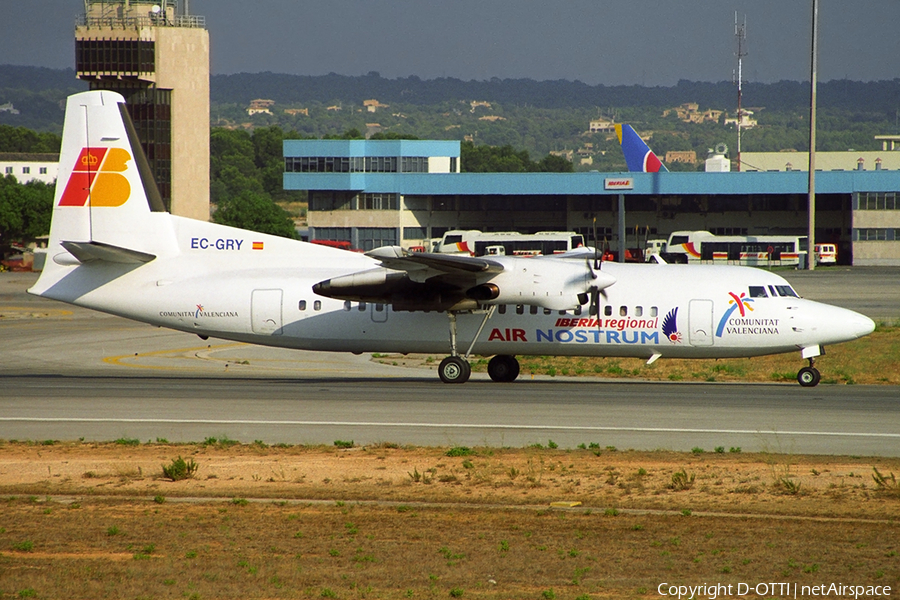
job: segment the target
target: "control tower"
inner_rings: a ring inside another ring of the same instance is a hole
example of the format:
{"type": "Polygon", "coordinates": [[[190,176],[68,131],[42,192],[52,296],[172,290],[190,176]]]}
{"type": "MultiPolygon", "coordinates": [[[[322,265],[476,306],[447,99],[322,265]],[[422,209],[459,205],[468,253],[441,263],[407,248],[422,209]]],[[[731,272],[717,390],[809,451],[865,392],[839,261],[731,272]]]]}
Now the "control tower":
{"type": "Polygon", "coordinates": [[[90,89],[113,90],[123,95],[165,204],[172,214],[208,221],[209,213],[209,40],[204,17],[189,14],[189,0],[84,0],[84,14],[77,20],[75,28],[75,52],[77,77],[90,83],[90,89]]]}

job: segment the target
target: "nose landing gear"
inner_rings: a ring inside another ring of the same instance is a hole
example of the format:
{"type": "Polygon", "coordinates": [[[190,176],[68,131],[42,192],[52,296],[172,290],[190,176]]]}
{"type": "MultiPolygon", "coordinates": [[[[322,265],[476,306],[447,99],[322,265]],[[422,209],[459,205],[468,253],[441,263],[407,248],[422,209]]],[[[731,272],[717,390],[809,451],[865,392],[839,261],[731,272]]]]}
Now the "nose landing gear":
{"type": "Polygon", "coordinates": [[[820,381],[821,376],[819,371],[814,366],[814,357],[809,357],[809,366],[801,368],[798,373],[797,378],[799,384],[804,387],[815,387],[820,381]]]}

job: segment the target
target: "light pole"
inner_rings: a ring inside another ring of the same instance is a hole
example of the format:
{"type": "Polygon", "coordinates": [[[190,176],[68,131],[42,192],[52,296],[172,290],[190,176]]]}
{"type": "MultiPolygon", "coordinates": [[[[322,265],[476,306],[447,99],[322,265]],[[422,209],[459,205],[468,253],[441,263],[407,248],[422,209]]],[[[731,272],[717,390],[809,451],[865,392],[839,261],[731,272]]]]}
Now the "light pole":
{"type": "Polygon", "coordinates": [[[812,14],[811,71],[810,122],[809,149],[808,217],[808,233],[807,268],[811,271],[815,269],[815,159],[816,137],[816,99],[817,77],[817,33],[818,11],[818,0],[812,0],[812,14]]]}

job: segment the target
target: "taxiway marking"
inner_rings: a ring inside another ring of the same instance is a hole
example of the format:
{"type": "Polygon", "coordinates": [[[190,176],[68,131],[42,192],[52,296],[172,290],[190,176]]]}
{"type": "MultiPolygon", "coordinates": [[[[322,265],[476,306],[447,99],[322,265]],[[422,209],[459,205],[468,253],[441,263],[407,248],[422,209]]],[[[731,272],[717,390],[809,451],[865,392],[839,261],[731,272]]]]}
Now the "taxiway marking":
{"type": "Polygon", "coordinates": [[[544,430],[567,431],[607,432],[672,433],[719,434],[750,434],[844,437],[854,437],[900,439],[900,433],[814,431],[681,428],[625,427],[601,426],[528,425],[470,423],[361,422],[349,421],[253,420],[239,419],[175,419],[141,418],[25,417],[0,417],[0,422],[83,423],[165,424],[245,425],[335,426],[418,428],[482,429],[519,430],[544,430]]]}

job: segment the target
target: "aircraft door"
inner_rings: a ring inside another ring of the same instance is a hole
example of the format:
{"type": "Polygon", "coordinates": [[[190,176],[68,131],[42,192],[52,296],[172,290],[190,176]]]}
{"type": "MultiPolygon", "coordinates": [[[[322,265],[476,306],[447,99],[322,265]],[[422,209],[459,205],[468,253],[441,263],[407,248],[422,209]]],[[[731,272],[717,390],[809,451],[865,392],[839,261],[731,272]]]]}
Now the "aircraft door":
{"type": "Polygon", "coordinates": [[[251,321],[252,331],[259,334],[282,335],[282,297],[283,293],[281,289],[268,289],[266,290],[253,290],[251,300],[251,321]]]}
{"type": "Polygon", "coordinates": [[[691,300],[689,306],[689,343],[693,346],[712,346],[714,341],[713,318],[713,302],[710,300],[691,300]]]}

